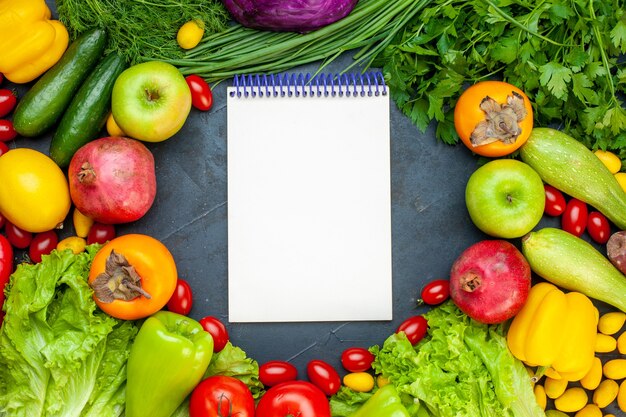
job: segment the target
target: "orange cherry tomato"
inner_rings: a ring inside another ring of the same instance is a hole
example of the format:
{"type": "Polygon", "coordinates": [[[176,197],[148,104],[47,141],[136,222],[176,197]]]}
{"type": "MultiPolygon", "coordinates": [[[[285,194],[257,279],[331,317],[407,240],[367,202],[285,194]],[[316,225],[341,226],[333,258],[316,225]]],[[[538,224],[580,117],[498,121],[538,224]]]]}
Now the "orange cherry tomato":
{"type": "Polygon", "coordinates": [[[464,144],[474,153],[488,157],[500,157],[510,154],[522,146],[528,138],[533,127],[533,113],[531,104],[525,93],[520,89],[508,83],[500,81],[481,81],[466,89],[459,98],[454,108],[454,122],[457,133],[464,144]],[[486,111],[481,106],[484,100],[490,98],[495,101],[494,106],[517,108],[512,104],[508,104],[507,99],[514,97],[519,97],[512,93],[518,94],[523,100],[523,108],[525,112],[525,117],[516,119],[519,133],[516,137],[512,138],[510,143],[497,139],[493,142],[475,146],[472,142],[471,136],[480,123],[488,121],[486,111]]]}
{"type": "Polygon", "coordinates": [[[169,250],[158,240],[149,236],[141,234],[127,234],[112,239],[99,250],[92,263],[88,281],[93,288],[97,276],[104,272],[107,259],[113,250],[117,253],[123,255],[129,264],[133,266],[140,278],[140,286],[151,298],[141,295],[130,300],[126,300],[117,298],[109,302],[102,301],[94,293],[94,299],[97,305],[106,313],[119,319],[134,320],[146,317],[162,309],[171,297],[177,285],[177,268],[173,257],[169,250]]]}

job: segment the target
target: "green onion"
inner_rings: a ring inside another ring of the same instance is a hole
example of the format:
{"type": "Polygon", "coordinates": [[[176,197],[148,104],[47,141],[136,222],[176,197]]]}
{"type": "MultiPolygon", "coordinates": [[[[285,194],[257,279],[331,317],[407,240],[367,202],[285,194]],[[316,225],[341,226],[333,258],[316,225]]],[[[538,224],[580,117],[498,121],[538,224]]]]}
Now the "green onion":
{"type": "Polygon", "coordinates": [[[429,0],[361,0],[349,15],[342,19],[318,30],[306,33],[260,31],[235,24],[228,29],[205,37],[197,47],[189,51],[181,59],[163,59],[179,68],[184,75],[196,74],[204,78],[209,82],[216,82],[240,74],[279,72],[285,71],[301,65],[322,61],[319,71],[345,51],[361,49],[354,57],[354,62],[342,71],[344,72],[356,66],[369,67],[373,59],[393,40],[397,33],[401,29],[428,4],[429,0]]]}

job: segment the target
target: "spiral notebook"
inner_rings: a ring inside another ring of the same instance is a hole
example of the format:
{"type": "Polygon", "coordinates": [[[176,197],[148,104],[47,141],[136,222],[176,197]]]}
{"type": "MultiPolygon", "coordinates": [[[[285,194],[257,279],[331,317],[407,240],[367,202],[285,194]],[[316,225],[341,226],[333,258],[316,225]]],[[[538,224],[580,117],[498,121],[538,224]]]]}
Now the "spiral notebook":
{"type": "Polygon", "coordinates": [[[270,322],[390,320],[392,315],[390,148],[389,99],[382,73],[333,75],[283,74],[238,76],[227,90],[228,237],[228,291],[229,321],[234,322],[270,322]]]}

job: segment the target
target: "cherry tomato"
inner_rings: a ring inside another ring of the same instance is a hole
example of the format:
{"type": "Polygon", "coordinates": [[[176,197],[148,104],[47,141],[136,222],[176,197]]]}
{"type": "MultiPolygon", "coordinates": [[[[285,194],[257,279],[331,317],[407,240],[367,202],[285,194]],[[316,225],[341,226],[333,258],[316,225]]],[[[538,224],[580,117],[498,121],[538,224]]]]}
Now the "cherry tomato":
{"type": "Polygon", "coordinates": [[[270,388],[261,398],[257,406],[255,417],[286,417],[290,416],[305,417],[331,417],[329,401],[321,390],[313,384],[305,381],[288,381],[270,388]]]}
{"type": "Polygon", "coordinates": [[[116,233],[115,228],[113,225],[94,222],[90,228],[87,237],[87,244],[89,245],[94,243],[98,243],[103,244],[106,242],[111,240],[116,237],[116,233]]]}
{"type": "Polygon", "coordinates": [[[606,244],[610,237],[611,228],[608,220],[601,212],[593,211],[588,214],[587,223],[587,230],[591,238],[596,242],[600,244],[606,244]]]}
{"type": "Polygon", "coordinates": [[[246,384],[236,378],[222,375],[215,375],[207,378],[200,382],[193,391],[190,398],[189,409],[190,417],[226,416],[249,417],[254,417],[255,408],[253,396],[246,384]]]}
{"type": "Polygon", "coordinates": [[[22,249],[26,249],[30,244],[33,237],[33,234],[18,227],[6,220],[5,231],[7,238],[11,244],[15,248],[22,249]]]}
{"type": "Polygon", "coordinates": [[[518,88],[508,83],[500,81],[480,81],[466,89],[459,98],[454,108],[454,125],[457,133],[464,144],[474,153],[488,157],[497,157],[510,154],[522,146],[527,140],[533,128],[533,111],[530,101],[524,92],[518,88]],[[473,145],[472,134],[479,131],[476,126],[486,121],[486,114],[482,102],[487,98],[491,98],[499,108],[511,98],[521,97],[522,101],[520,107],[526,112],[523,118],[516,120],[519,133],[513,137],[512,144],[507,141],[498,140],[488,143],[473,145]]]}
{"type": "Polygon", "coordinates": [[[588,210],[586,203],[574,198],[572,198],[567,204],[561,219],[561,223],[562,229],[574,235],[579,237],[584,233],[587,224],[588,210]]]}
{"type": "Polygon", "coordinates": [[[211,316],[207,316],[199,320],[199,322],[205,330],[212,335],[214,343],[214,352],[219,352],[225,347],[229,340],[229,335],[227,329],[221,321],[215,317],[211,316]]]}
{"type": "MultiPolygon", "coordinates": [[[[14,128],[13,124],[10,120],[0,119],[0,142],[6,142],[14,139],[17,137],[17,133],[14,128]]],[[[7,149],[8,152],[8,146],[7,149]]]]}
{"type": "Polygon", "coordinates": [[[364,348],[358,347],[352,347],[346,349],[342,352],[341,359],[342,366],[349,372],[363,372],[369,370],[371,367],[371,365],[375,358],[373,354],[364,348]]]}
{"type": "Polygon", "coordinates": [[[176,287],[172,295],[166,305],[168,310],[182,315],[188,315],[191,310],[193,303],[193,297],[192,290],[189,284],[184,280],[179,278],[177,281],[176,287]]]}
{"type": "Polygon", "coordinates": [[[16,94],[12,90],[6,89],[0,89],[0,117],[3,117],[11,113],[15,107],[17,102],[17,98],[16,94]]]}
{"type": "Polygon", "coordinates": [[[339,375],[332,365],[322,360],[312,360],[307,365],[306,369],[309,380],[325,394],[331,396],[337,393],[341,385],[341,380],[339,375]]]}
{"type": "Polygon", "coordinates": [[[42,255],[47,255],[55,249],[58,243],[58,237],[55,231],[51,230],[45,232],[37,233],[34,235],[29,245],[29,256],[31,260],[35,263],[39,263],[42,259],[42,255]]]}
{"type": "Polygon", "coordinates": [[[9,241],[5,236],[0,234],[0,310],[5,300],[4,289],[5,285],[9,282],[9,278],[13,271],[13,249],[9,241]]]}
{"type": "Polygon", "coordinates": [[[259,367],[259,379],[264,386],[271,387],[283,382],[292,381],[297,379],[297,369],[290,362],[276,360],[274,361],[270,361],[263,364],[259,367]]]}
{"type": "Polygon", "coordinates": [[[545,196],[545,203],[544,214],[551,216],[557,216],[562,215],[566,208],[566,201],[564,196],[562,192],[554,187],[548,184],[544,184],[545,196]]]}
{"type": "Polygon", "coordinates": [[[421,293],[421,301],[428,305],[436,305],[440,304],[448,299],[450,294],[449,291],[449,280],[442,279],[432,281],[426,285],[423,289],[421,293]]]}
{"type": "Polygon", "coordinates": [[[428,326],[427,321],[423,316],[419,315],[410,317],[400,324],[395,333],[404,332],[407,338],[412,345],[417,344],[426,334],[428,326]]]}
{"type": "Polygon", "coordinates": [[[208,111],[212,107],[213,101],[212,92],[209,86],[204,79],[197,75],[190,75],[185,78],[191,92],[192,100],[192,105],[199,110],[204,111],[208,111]]]}

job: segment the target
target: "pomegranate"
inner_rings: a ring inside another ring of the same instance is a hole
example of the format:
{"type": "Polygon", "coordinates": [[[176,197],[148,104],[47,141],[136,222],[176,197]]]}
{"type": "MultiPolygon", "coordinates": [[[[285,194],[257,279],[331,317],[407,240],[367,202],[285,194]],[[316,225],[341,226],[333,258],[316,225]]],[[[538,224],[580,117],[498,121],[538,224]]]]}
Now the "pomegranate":
{"type": "Polygon", "coordinates": [[[97,222],[108,224],[115,224],[131,222],[140,219],[153,204],[156,193],[156,180],[154,159],[152,154],[146,146],[137,140],[121,137],[105,137],[87,143],[76,152],[72,158],[68,170],[70,193],[72,201],[79,211],[97,222]]]}
{"type": "Polygon", "coordinates": [[[527,300],[531,284],[531,269],[523,254],[512,244],[504,240],[483,240],[469,247],[457,258],[452,267],[450,278],[450,296],[454,303],[466,314],[477,321],[488,324],[493,324],[503,322],[517,314],[527,300]]]}

